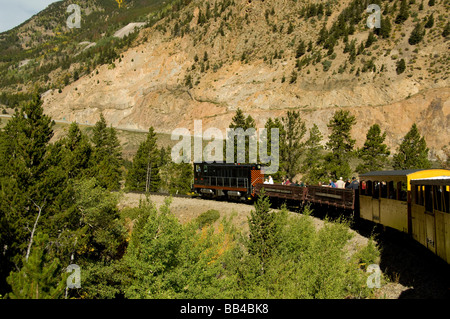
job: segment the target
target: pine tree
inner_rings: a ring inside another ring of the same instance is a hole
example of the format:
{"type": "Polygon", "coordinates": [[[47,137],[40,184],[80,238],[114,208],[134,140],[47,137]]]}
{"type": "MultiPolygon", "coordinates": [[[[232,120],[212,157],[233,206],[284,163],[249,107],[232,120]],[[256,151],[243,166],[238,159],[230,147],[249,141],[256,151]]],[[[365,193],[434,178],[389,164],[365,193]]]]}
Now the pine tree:
{"type": "Polygon", "coordinates": [[[371,46],[376,40],[376,39],[373,32],[369,32],[368,39],[366,40],[365,47],[367,48],[371,46]]]}
{"type": "Polygon", "coordinates": [[[324,148],[321,143],[323,137],[318,127],[315,123],[309,131],[309,137],[305,144],[306,148],[306,156],[302,166],[301,171],[305,173],[304,177],[304,181],[308,184],[315,184],[325,177],[323,169],[323,153],[324,148]]]}
{"type": "MultiPolygon", "coordinates": [[[[244,158],[244,163],[249,163],[249,155],[250,151],[249,149],[250,145],[250,141],[256,139],[256,124],[254,120],[250,115],[246,117],[243,112],[240,108],[238,108],[235,115],[232,119],[232,122],[229,126],[229,128],[234,130],[243,129],[245,133],[248,129],[255,129],[255,133],[245,137],[245,150],[239,150],[238,147],[237,137],[235,137],[231,141],[231,136],[227,136],[227,140],[226,144],[230,143],[234,143],[234,162],[237,163],[239,156],[244,158]]],[[[227,155],[226,149],[226,145],[224,145],[224,155],[227,155]]]]}
{"type": "Polygon", "coordinates": [[[301,40],[297,49],[296,54],[296,58],[299,58],[305,54],[306,48],[305,44],[303,40],[301,40]]]}
{"type": "Polygon", "coordinates": [[[409,36],[408,43],[411,45],[415,45],[419,43],[423,38],[425,34],[425,31],[421,23],[419,21],[411,33],[410,38],[409,36]]]}
{"type": "Polygon", "coordinates": [[[442,36],[445,38],[449,36],[450,34],[450,22],[447,22],[446,27],[445,25],[444,29],[442,33],[442,36]]]}
{"type": "Polygon", "coordinates": [[[102,187],[109,189],[119,189],[122,172],[121,171],[122,161],[121,148],[116,131],[113,127],[108,128],[103,114],[100,114],[100,120],[94,125],[93,132],[92,141],[94,145],[93,154],[92,176],[96,177],[102,187]]]}
{"type": "Polygon", "coordinates": [[[380,24],[380,28],[376,28],[374,32],[376,34],[384,39],[389,38],[392,27],[390,21],[388,17],[386,17],[382,16],[381,19],[380,24]]]}
{"type": "Polygon", "coordinates": [[[336,179],[340,177],[346,178],[350,177],[351,171],[349,163],[349,158],[351,157],[355,142],[355,140],[351,138],[351,128],[356,122],[355,116],[351,115],[349,111],[338,110],[330,120],[329,124],[327,125],[331,132],[329,136],[329,140],[326,144],[327,147],[331,152],[325,155],[325,169],[329,177],[336,179]]]}
{"type": "Polygon", "coordinates": [[[407,169],[423,169],[430,168],[431,164],[428,158],[429,149],[427,147],[424,137],[421,137],[416,124],[414,123],[410,130],[404,137],[402,142],[393,158],[393,165],[394,169],[404,170],[407,169]]]}
{"type": "Polygon", "coordinates": [[[433,12],[428,18],[426,24],[425,23],[425,28],[432,28],[434,25],[434,21],[433,12]]]}
{"type": "Polygon", "coordinates": [[[398,61],[396,65],[396,71],[398,75],[404,72],[406,68],[406,64],[404,59],[402,59],[398,61]]]}
{"type": "Polygon", "coordinates": [[[57,299],[63,296],[65,285],[65,276],[61,276],[61,269],[58,258],[51,258],[45,248],[49,240],[48,235],[37,234],[36,241],[29,259],[22,264],[24,264],[20,271],[11,273],[7,280],[12,290],[7,296],[12,299],[57,299]]]}
{"type": "Polygon", "coordinates": [[[409,4],[407,0],[401,0],[400,10],[399,13],[396,18],[395,21],[396,24],[400,24],[407,20],[409,17],[409,4]]]}
{"type": "Polygon", "coordinates": [[[87,136],[83,134],[79,127],[76,123],[72,123],[69,129],[67,136],[63,138],[61,142],[63,149],[63,154],[62,165],[65,169],[70,179],[73,179],[81,177],[87,174],[87,173],[90,168],[92,151],[92,147],[87,136]]]}
{"type": "Polygon", "coordinates": [[[126,181],[126,185],[130,190],[143,191],[150,191],[155,192],[159,190],[160,178],[159,174],[160,166],[160,152],[157,147],[157,138],[153,127],[150,127],[145,141],[141,143],[133,161],[132,167],[128,173],[126,181]]]}
{"type": "Polygon", "coordinates": [[[0,178],[0,230],[2,247],[9,247],[3,256],[0,283],[3,287],[5,279],[14,264],[21,268],[22,258],[28,250],[32,248],[34,232],[44,229],[53,228],[53,220],[49,217],[59,210],[54,204],[55,200],[60,198],[64,185],[64,175],[61,168],[54,167],[55,160],[52,156],[51,148],[48,143],[53,136],[53,122],[48,116],[43,114],[42,103],[38,94],[35,94],[31,101],[21,106],[7,124],[1,135],[1,152],[5,157],[1,159],[3,169],[0,178]]]}
{"type": "Polygon", "coordinates": [[[285,117],[282,118],[282,122],[284,127],[285,137],[279,143],[283,145],[280,148],[280,165],[286,173],[287,177],[291,179],[298,173],[300,158],[304,151],[304,145],[301,141],[306,132],[306,127],[304,122],[301,118],[300,113],[296,111],[288,111],[285,117]]]}
{"type": "Polygon", "coordinates": [[[356,171],[361,174],[371,171],[383,170],[388,157],[390,153],[387,146],[384,142],[386,137],[386,132],[381,135],[381,130],[378,124],[373,124],[370,128],[366,136],[366,140],[363,147],[360,149],[358,151],[359,158],[363,160],[363,163],[357,166],[356,171]]]}
{"type": "Polygon", "coordinates": [[[250,255],[254,256],[259,260],[260,272],[263,273],[266,271],[266,266],[270,258],[275,254],[278,247],[279,234],[280,230],[280,225],[277,221],[277,216],[275,212],[270,210],[270,203],[269,198],[265,195],[264,191],[262,191],[254,206],[256,210],[252,210],[248,219],[249,230],[248,251],[250,255]]]}

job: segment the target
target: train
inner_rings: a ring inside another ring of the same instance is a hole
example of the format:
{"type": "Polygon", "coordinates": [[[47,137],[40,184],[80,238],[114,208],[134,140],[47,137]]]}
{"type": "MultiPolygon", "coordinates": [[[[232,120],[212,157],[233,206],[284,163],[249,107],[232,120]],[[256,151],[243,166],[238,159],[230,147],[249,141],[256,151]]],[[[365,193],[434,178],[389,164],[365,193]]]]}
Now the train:
{"type": "Polygon", "coordinates": [[[393,229],[406,234],[450,265],[450,169],[422,169],[375,171],[359,175],[359,189],[334,188],[315,185],[297,186],[265,183],[264,167],[259,164],[248,164],[211,162],[194,163],[194,181],[192,187],[193,192],[204,198],[229,200],[233,201],[252,202],[263,192],[273,202],[284,202],[288,204],[302,206],[308,203],[336,208],[351,213],[354,218],[361,219],[393,229]]]}

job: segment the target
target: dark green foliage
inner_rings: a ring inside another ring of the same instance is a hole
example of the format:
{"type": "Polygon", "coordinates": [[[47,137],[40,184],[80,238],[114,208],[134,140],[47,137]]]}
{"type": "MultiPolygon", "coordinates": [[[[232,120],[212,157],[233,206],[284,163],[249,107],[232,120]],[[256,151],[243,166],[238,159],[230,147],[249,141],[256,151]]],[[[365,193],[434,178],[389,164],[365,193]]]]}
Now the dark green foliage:
{"type": "MultiPolygon", "coordinates": [[[[238,108],[235,115],[232,119],[232,122],[229,126],[229,128],[234,130],[241,129],[245,132],[250,129],[255,129],[254,134],[250,134],[245,136],[245,150],[238,150],[238,140],[236,136],[231,141],[231,136],[227,136],[227,141],[223,144],[234,143],[234,162],[237,163],[239,156],[244,158],[244,163],[249,163],[250,142],[251,138],[253,141],[256,137],[256,125],[254,119],[249,114],[246,118],[243,112],[240,108],[238,108]]],[[[226,154],[226,145],[224,145],[224,157],[226,154]]]]}
{"type": "Polygon", "coordinates": [[[146,140],[140,144],[139,148],[133,160],[133,164],[127,175],[126,183],[126,187],[135,191],[150,191],[155,192],[159,190],[160,182],[160,177],[159,173],[160,169],[160,153],[157,144],[157,139],[153,127],[150,127],[146,140]]]}
{"type": "Polygon", "coordinates": [[[404,59],[402,59],[398,61],[396,65],[396,70],[397,74],[400,74],[404,72],[406,68],[406,64],[404,59]]]}
{"type": "Polygon", "coordinates": [[[423,169],[430,168],[431,164],[428,158],[429,149],[427,147],[424,137],[421,137],[416,124],[414,123],[409,132],[404,136],[403,140],[394,156],[393,161],[393,165],[394,169],[423,169]]]}
{"type": "Polygon", "coordinates": [[[13,299],[57,299],[62,297],[66,284],[65,280],[67,276],[61,275],[61,268],[59,260],[51,257],[48,253],[48,249],[45,247],[49,244],[49,239],[48,235],[40,234],[36,234],[35,243],[28,261],[23,261],[23,266],[20,271],[12,272],[7,279],[12,291],[6,297],[13,299]]]}
{"type": "Polygon", "coordinates": [[[63,148],[62,163],[62,167],[64,167],[67,173],[69,178],[73,179],[82,177],[87,175],[92,163],[91,161],[92,147],[87,136],[83,134],[79,127],[76,123],[71,123],[69,130],[68,135],[61,140],[62,150],[63,148]]]}
{"type": "Polygon", "coordinates": [[[387,146],[384,142],[386,137],[386,132],[381,135],[381,130],[379,124],[373,124],[370,128],[366,136],[366,140],[363,147],[358,150],[358,154],[359,158],[364,162],[356,167],[356,171],[361,174],[366,172],[373,171],[383,170],[387,161],[387,157],[391,154],[387,146]]]}
{"type": "Polygon", "coordinates": [[[288,178],[292,179],[297,174],[300,162],[300,158],[304,151],[304,144],[302,140],[306,132],[305,122],[301,118],[299,111],[288,111],[285,117],[282,118],[282,121],[284,129],[283,136],[280,135],[280,164],[281,168],[286,174],[288,178]]]}
{"type": "Polygon", "coordinates": [[[396,18],[395,21],[396,24],[400,24],[407,20],[409,17],[409,1],[405,0],[401,0],[400,9],[399,13],[396,18]]]}
{"type": "Polygon", "coordinates": [[[340,177],[346,178],[350,177],[351,171],[349,164],[349,160],[352,155],[355,142],[355,140],[351,138],[351,131],[352,127],[356,122],[355,116],[351,115],[349,111],[340,110],[335,112],[334,116],[330,120],[329,124],[327,125],[331,132],[329,136],[329,141],[326,143],[327,149],[332,152],[326,154],[324,163],[326,172],[327,172],[328,176],[336,180],[340,177]]]}
{"type": "Polygon", "coordinates": [[[263,191],[259,197],[255,204],[255,210],[251,211],[249,219],[248,217],[249,232],[250,230],[248,245],[248,251],[250,255],[254,256],[258,259],[261,273],[265,272],[266,264],[276,251],[279,244],[280,237],[281,225],[277,222],[276,213],[270,210],[270,201],[263,191]]]}
{"type": "Polygon", "coordinates": [[[376,40],[376,37],[375,37],[373,32],[369,32],[368,39],[366,40],[365,47],[367,48],[371,46],[376,40]]]}
{"type": "Polygon", "coordinates": [[[310,185],[317,183],[325,178],[325,173],[323,167],[323,154],[324,148],[321,143],[323,137],[318,127],[315,123],[309,131],[309,137],[305,144],[306,148],[306,156],[302,166],[301,171],[305,173],[304,178],[304,182],[310,185]]]}
{"type": "Polygon", "coordinates": [[[446,38],[447,37],[450,35],[450,22],[447,22],[446,27],[445,25],[444,29],[442,33],[442,36],[446,38]]]}
{"type": "Polygon", "coordinates": [[[304,42],[305,41],[301,40],[297,49],[296,54],[296,58],[299,58],[305,54],[306,47],[304,42]]]}
{"type": "Polygon", "coordinates": [[[122,175],[121,167],[122,163],[121,147],[117,137],[116,131],[113,127],[108,128],[103,114],[100,114],[100,120],[94,125],[92,138],[93,146],[93,153],[92,157],[93,163],[91,176],[95,176],[102,187],[112,190],[116,190],[120,188],[120,183],[122,175]]]}
{"type": "Polygon", "coordinates": [[[429,0],[428,3],[428,4],[430,7],[435,5],[435,0],[429,0]]]}
{"type": "Polygon", "coordinates": [[[434,25],[434,20],[433,13],[428,17],[427,22],[426,22],[424,27],[430,29],[428,28],[432,28],[434,25]]]}
{"type": "Polygon", "coordinates": [[[418,22],[415,27],[411,33],[410,38],[409,36],[408,43],[411,45],[415,45],[422,41],[426,31],[425,30],[420,22],[418,22]]]}

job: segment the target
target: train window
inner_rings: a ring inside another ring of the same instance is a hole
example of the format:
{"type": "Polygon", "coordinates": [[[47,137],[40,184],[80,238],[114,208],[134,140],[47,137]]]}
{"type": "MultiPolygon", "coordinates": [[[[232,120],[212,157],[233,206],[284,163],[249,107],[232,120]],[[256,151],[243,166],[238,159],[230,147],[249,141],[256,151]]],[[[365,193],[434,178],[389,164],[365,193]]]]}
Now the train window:
{"type": "Polygon", "coordinates": [[[380,187],[381,185],[381,198],[387,198],[387,190],[388,186],[386,182],[382,181],[380,187]]]}
{"type": "Polygon", "coordinates": [[[371,196],[375,199],[378,199],[380,194],[380,191],[381,183],[377,181],[372,184],[374,184],[373,189],[373,196],[371,196]]]}
{"type": "Polygon", "coordinates": [[[433,200],[432,202],[433,197],[432,190],[432,186],[425,186],[425,205],[426,211],[431,212],[433,212],[433,200]]]}
{"type": "Polygon", "coordinates": [[[392,181],[391,180],[388,184],[388,194],[387,198],[392,199],[396,199],[396,189],[395,185],[396,186],[394,182],[392,181]]]}
{"type": "Polygon", "coordinates": [[[414,198],[414,202],[415,204],[423,206],[424,205],[423,194],[423,186],[415,186],[414,189],[414,195],[413,193],[414,198]]]}
{"type": "Polygon", "coordinates": [[[445,208],[444,212],[445,211],[446,213],[450,213],[450,193],[447,189],[447,187],[444,187],[443,190],[443,196],[445,208]]]}
{"type": "Polygon", "coordinates": [[[204,174],[208,173],[208,165],[204,165],[203,168],[203,173],[206,173],[204,174]]]}
{"type": "Polygon", "coordinates": [[[359,190],[360,191],[360,195],[364,195],[366,194],[366,190],[367,186],[366,181],[361,181],[361,186],[359,190]]]}
{"type": "Polygon", "coordinates": [[[371,181],[367,181],[366,190],[366,195],[368,196],[372,196],[373,190],[373,182],[371,181]]]}
{"type": "Polygon", "coordinates": [[[398,200],[403,201],[407,201],[407,190],[406,183],[402,182],[399,182],[398,185],[400,192],[399,191],[399,196],[398,200]]]}
{"type": "Polygon", "coordinates": [[[439,210],[437,211],[442,211],[442,187],[440,186],[433,186],[434,202],[434,209],[439,210]]]}

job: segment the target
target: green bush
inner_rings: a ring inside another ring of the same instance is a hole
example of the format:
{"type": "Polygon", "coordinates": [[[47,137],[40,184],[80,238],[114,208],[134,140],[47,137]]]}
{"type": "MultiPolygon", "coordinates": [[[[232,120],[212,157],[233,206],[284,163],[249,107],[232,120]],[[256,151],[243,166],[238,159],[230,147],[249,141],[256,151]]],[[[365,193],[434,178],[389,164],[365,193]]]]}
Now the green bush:
{"type": "Polygon", "coordinates": [[[200,229],[206,226],[211,225],[215,222],[220,218],[220,214],[219,211],[212,209],[203,213],[196,218],[196,222],[198,223],[200,229]]]}

